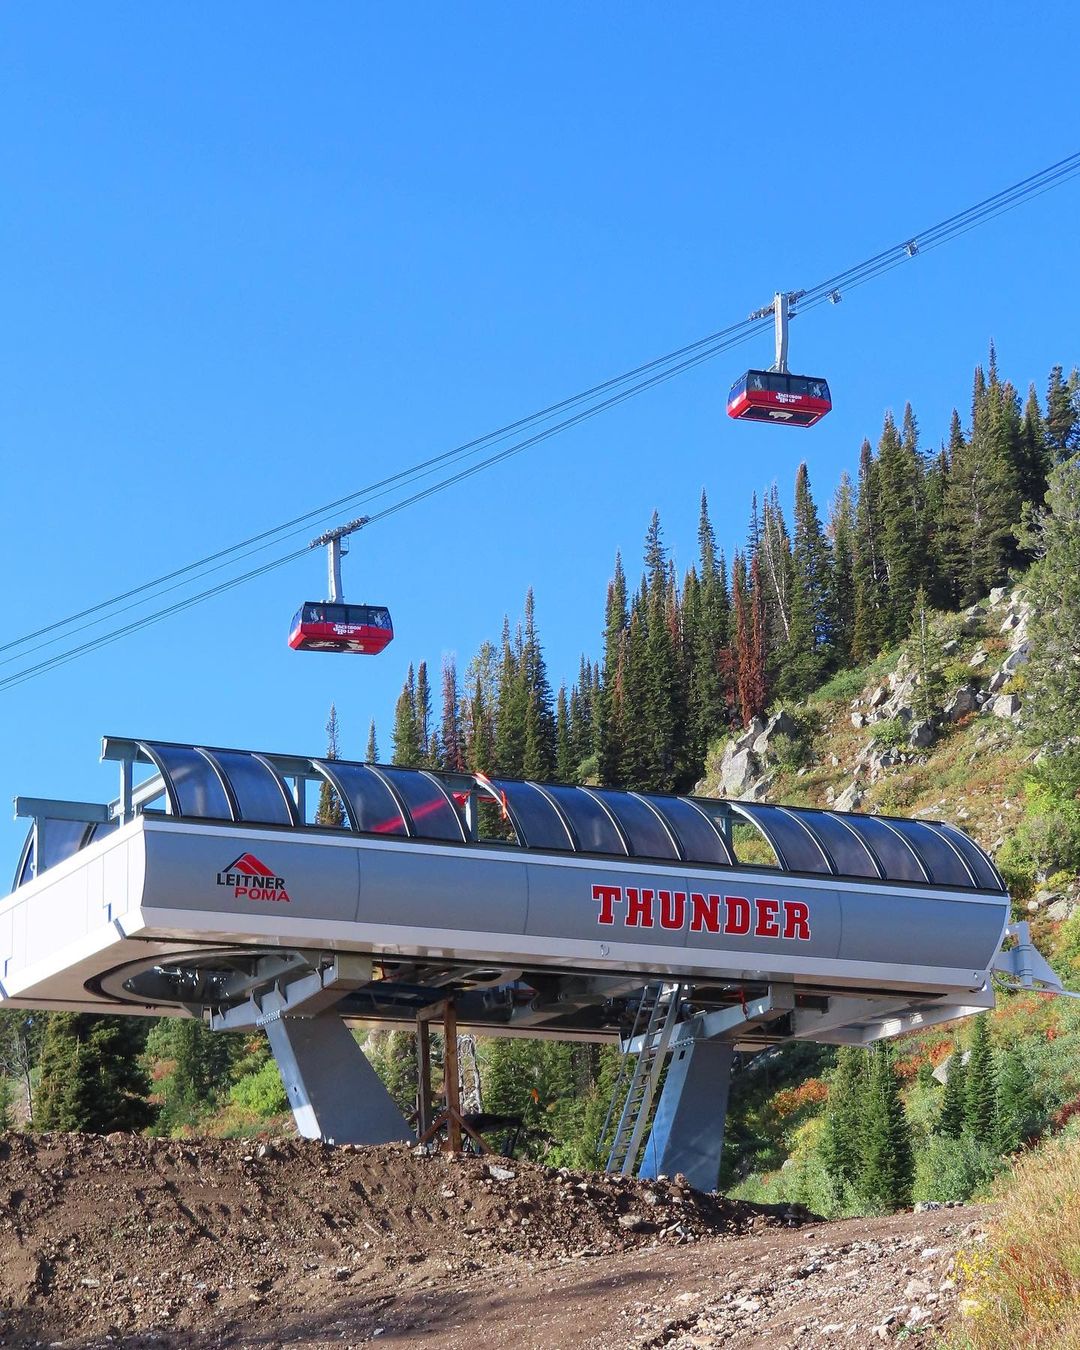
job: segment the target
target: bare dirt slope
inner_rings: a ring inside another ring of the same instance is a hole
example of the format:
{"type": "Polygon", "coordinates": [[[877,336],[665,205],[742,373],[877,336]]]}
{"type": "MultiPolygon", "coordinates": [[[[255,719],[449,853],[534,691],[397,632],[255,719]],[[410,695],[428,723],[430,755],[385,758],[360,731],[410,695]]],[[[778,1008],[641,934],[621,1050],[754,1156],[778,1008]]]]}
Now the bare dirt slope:
{"type": "Polygon", "coordinates": [[[953,1308],[950,1265],[955,1246],[976,1236],[983,1215],[972,1208],[826,1226],[792,1213],[726,1202],[675,1182],[636,1183],[495,1160],[423,1156],[404,1146],[332,1149],[297,1141],[165,1141],[126,1136],[11,1135],[0,1137],[0,1344],[207,1350],[222,1346],[264,1347],[420,1344],[451,1349],[622,1350],[629,1347],[876,1345],[894,1336],[925,1341],[953,1308]]]}

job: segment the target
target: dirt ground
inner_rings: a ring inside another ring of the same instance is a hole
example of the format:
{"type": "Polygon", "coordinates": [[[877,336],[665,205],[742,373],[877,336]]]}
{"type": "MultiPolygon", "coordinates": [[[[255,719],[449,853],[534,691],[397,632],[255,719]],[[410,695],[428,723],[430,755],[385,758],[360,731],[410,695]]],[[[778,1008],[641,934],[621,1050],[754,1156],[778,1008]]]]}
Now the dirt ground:
{"type": "Polygon", "coordinates": [[[420,1154],[406,1146],[334,1149],[303,1141],[175,1141],[124,1136],[0,1135],[0,1345],[173,1350],[421,1344],[455,1350],[643,1350],[647,1348],[873,1346],[893,1340],[926,1345],[954,1311],[952,1260],[956,1248],[980,1240],[985,1213],[974,1206],[825,1225],[795,1211],[744,1205],[697,1193],[678,1179],[646,1184],[512,1162],[420,1154]]]}

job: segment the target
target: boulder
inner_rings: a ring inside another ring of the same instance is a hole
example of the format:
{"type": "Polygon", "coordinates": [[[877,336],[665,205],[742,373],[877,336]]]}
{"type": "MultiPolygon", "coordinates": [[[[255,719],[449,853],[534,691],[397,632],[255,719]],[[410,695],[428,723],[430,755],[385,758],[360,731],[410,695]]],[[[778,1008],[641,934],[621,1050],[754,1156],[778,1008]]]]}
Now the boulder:
{"type": "Polygon", "coordinates": [[[942,650],[943,654],[950,656],[958,651],[960,644],[958,639],[951,639],[942,644],[942,650]]]}
{"type": "Polygon", "coordinates": [[[755,717],[743,733],[734,739],[731,749],[735,752],[751,749],[755,741],[765,729],[765,721],[760,717],[755,717]]]}
{"type": "Polygon", "coordinates": [[[1080,906],[1080,899],[1074,896],[1062,896],[1055,899],[1046,906],[1046,915],[1051,921],[1061,922],[1071,917],[1080,906]]]}
{"type": "Polygon", "coordinates": [[[1010,675],[1002,668],[992,676],[988,684],[987,689],[990,694],[996,694],[1002,690],[1009,681],[1010,675]]]}
{"type": "Polygon", "coordinates": [[[861,785],[855,780],[834,802],[835,809],[842,811],[856,811],[865,797],[861,785]]]}
{"type": "Polygon", "coordinates": [[[757,802],[766,800],[769,792],[776,779],[776,771],[770,770],[759,779],[750,785],[744,795],[744,799],[757,802]]]}
{"type": "Polygon", "coordinates": [[[998,587],[990,589],[988,600],[990,608],[996,608],[1003,603],[1009,592],[1007,587],[998,587]]]}
{"type": "Polygon", "coordinates": [[[969,660],[968,665],[973,669],[977,669],[984,665],[988,659],[988,655],[984,650],[980,649],[973,654],[969,660]]]}
{"type": "Polygon", "coordinates": [[[971,685],[965,685],[958,689],[947,702],[944,709],[944,716],[951,722],[956,722],[966,715],[975,711],[977,707],[976,691],[971,685]]]}
{"type": "Polygon", "coordinates": [[[769,756],[771,741],[777,735],[794,735],[798,730],[796,722],[786,712],[782,710],[770,718],[763,729],[754,740],[750,748],[759,756],[765,757],[769,756]]]}
{"type": "Polygon", "coordinates": [[[1032,648],[1032,640],[1024,638],[1019,645],[1012,650],[1003,663],[1001,668],[1004,673],[1011,675],[1028,662],[1032,648]]]}
{"type": "Polygon", "coordinates": [[[932,720],[925,720],[913,724],[909,736],[909,742],[913,748],[921,749],[928,748],[936,738],[936,729],[932,720]]]}
{"type": "Polygon", "coordinates": [[[1020,626],[1023,620],[1021,613],[1018,609],[1010,608],[1006,614],[1003,620],[999,630],[1003,634],[1009,633],[1020,626]]]}
{"type": "Polygon", "coordinates": [[[851,725],[857,729],[861,729],[867,725],[867,717],[861,712],[855,711],[850,714],[851,725]]]}
{"type": "Polygon", "coordinates": [[[879,686],[871,695],[867,701],[870,708],[874,709],[879,708],[888,701],[889,693],[885,686],[879,686]]]}
{"type": "Polygon", "coordinates": [[[1019,697],[1014,694],[998,694],[988,700],[983,710],[995,716],[1006,719],[1014,719],[1019,716],[1021,705],[1019,697]]]}
{"type": "Polygon", "coordinates": [[[761,764],[757,756],[748,748],[739,750],[732,747],[731,752],[725,755],[720,767],[720,789],[725,797],[741,797],[751,784],[761,776],[761,764]]]}
{"type": "Polygon", "coordinates": [[[973,613],[969,611],[963,618],[961,622],[961,631],[964,636],[972,636],[977,634],[982,631],[983,625],[983,615],[981,611],[973,613]]]}

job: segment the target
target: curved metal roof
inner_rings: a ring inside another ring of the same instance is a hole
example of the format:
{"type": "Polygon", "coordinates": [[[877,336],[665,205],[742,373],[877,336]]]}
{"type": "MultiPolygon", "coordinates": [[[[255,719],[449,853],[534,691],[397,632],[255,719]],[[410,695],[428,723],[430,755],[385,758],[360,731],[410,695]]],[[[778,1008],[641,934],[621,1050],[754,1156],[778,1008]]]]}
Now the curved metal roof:
{"type": "MultiPolygon", "coordinates": [[[[340,799],[347,819],[342,828],[357,834],[457,844],[515,844],[530,849],[722,867],[769,865],[788,872],[999,893],[1007,889],[988,856],[961,831],[945,823],[746,802],[572,786],[354,762],[290,756],[164,742],[106,738],[102,757],[122,761],[129,795],[133,763],[152,764],[157,776],[135,791],[142,809],[163,796],[168,813],[185,818],[302,829],[319,828],[306,811],[306,783],[329,787],[340,799]],[[477,803],[486,801],[497,823],[498,838],[480,838],[477,803]],[[761,841],[767,844],[773,860],[761,858],[761,841]],[[756,848],[745,848],[746,835],[756,835],[756,848]]],[[[103,827],[50,819],[42,851],[49,866],[88,845],[103,827]]],[[[33,832],[20,860],[17,885],[34,876],[33,832]]],[[[131,801],[114,806],[116,816],[130,813],[131,801]]]]}

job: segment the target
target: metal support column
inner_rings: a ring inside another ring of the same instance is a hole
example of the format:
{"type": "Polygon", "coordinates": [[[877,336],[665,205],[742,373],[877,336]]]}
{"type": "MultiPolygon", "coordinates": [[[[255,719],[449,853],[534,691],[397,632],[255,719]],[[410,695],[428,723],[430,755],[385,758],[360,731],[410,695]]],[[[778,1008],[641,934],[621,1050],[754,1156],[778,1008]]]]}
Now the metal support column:
{"type": "Polygon", "coordinates": [[[734,1046],[730,1042],[695,1040],[684,1043],[672,1053],[665,1082],[639,1172],[640,1177],[672,1176],[681,1172],[698,1190],[711,1191],[717,1188],[722,1150],[734,1046]]]}
{"type": "Polygon", "coordinates": [[[307,1138],[320,1138],[329,1143],[378,1144],[413,1140],[413,1133],[375,1071],[336,1012],[312,1018],[280,1018],[266,1022],[265,1028],[300,1134],[307,1138]]]}
{"type": "Polygon", "coordinates": [[[417,1136],[424,1136],[432,1123],[431,1063],[430,1046],[430,1030],[427,1018],[417,1017],[416,1039],[418,1078],[417,1105],[417,1136]]]}

